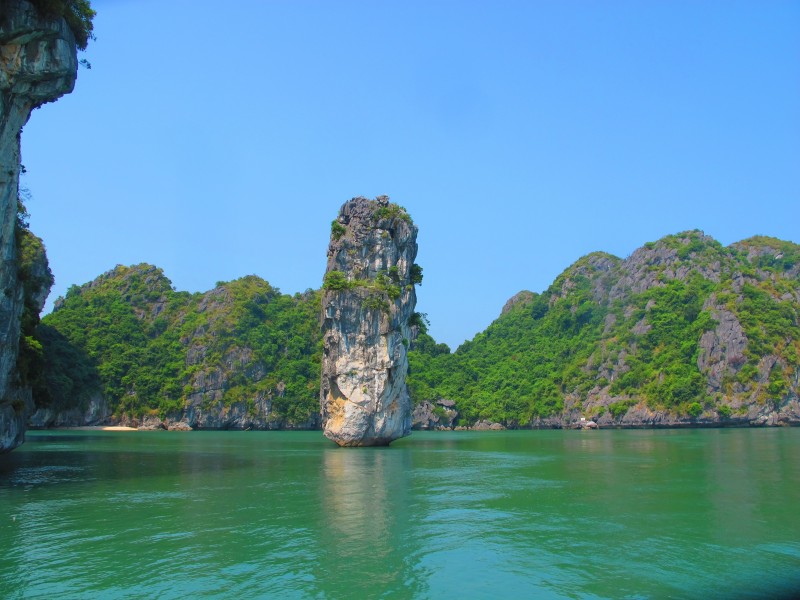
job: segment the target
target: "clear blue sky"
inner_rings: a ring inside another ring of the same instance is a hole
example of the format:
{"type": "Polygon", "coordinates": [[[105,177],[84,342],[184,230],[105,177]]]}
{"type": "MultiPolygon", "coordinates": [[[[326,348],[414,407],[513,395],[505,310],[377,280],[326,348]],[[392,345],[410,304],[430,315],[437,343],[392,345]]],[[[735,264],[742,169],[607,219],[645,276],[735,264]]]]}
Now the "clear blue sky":
{"type": "Polygon", "coordinates": [[[681,230],[700,228],[726,245],[757,233],[800,242],[800,1],[627,1],[247,0],[226,3],[207,0],[94,0],[97,39],[84,55],[94,68],[81,71],[74,93],[33,113],[22,138],[32,229],[45,240],[56,281],[48,306],[72,284],[84,283],[118,264],[152,263],[162,268],[178,290],[206,291],[220,281],[255,273],[289,294],[321,286],[331,219],[350,197],[386,194],[407,208],[419,227],[419,257],[426,278],[418,293],[418,310],[429,314],[432,336],[454,348],[496,319],[505,301],[520,289],[543,291],[563,269],[583,255],[599,249],[624,257],[644,243],[681,230]]]}

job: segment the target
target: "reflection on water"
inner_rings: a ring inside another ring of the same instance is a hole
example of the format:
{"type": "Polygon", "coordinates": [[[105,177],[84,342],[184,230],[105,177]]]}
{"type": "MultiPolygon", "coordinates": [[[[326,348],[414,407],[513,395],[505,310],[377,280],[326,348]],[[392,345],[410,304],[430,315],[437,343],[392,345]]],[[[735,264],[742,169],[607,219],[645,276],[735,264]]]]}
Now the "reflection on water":
{"type": "Polygon", "coordinates": [[[452,432],[418,433],[387,448],[339,449],[315,432],[252,432],[33,434],[22,448],[0,458],[0,597],[161,598],[356,598],[523,597],[556,598],[765,597],[781,593],[800,581],[800,429],[785,430],[452,432]]]}
{"type": "Polygon", "coordinates": [[[411,464],[410,453],[400,448],[368,448],[355,450],[329,447],[323,451],[322,474],[320,485],[325,558],[321,574],[324,579],[335,582],[343,571],[351,574],[341,589],[343,594],[349,590],[357,597],[361,591],[367,598],[380,590],[400,592],[405,584],[410,586],[414,584],[405,571],[403,533],[409,527],[408,516],[411,464]]]}
{"type": "MultiPolygon", "coordinates": [[[[396,519],[392,507],[402,503],[402,498],[390,498],[389,479],[387,472],[387,461],[390,468],[396,465],[397,459],[387,460],[387,452],[355,452],[338,449],[325,449],[323,456],[323,466],[322,489],[325,523],[338,538],[339,555],[346,560],[354,556],[363,555],[365,548],[369,547],[369,555],[386,556],[389,552],[387,545],[392,522],[396,519]]],[[[392,468],[393,476],[402,477],[403,469],[392,468]]],[[[394,486],[394,493],[406,487],[407,481],[394,486]]]]}

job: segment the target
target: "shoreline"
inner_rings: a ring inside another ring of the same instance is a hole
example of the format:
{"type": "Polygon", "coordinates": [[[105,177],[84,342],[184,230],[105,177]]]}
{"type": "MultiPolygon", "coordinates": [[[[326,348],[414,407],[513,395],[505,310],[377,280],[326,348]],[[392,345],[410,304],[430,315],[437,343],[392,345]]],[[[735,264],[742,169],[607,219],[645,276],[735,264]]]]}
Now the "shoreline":
{"type": "MultiPolygon", "coordinates": [[[[441,432],[454,431],[479,432],[488,431],[492,432],[560,430],[565,431],[631,430],[722,429],[757,429],[790,428],[800,427],[800,422],[790,421],[772,424],[748,422],[687,424],[648,424],[605,426],[583,426],[579,424],[563,427],[544,426],[532,427],[505,427],[498,424],[494,427],[455,427],[413,428],[411,432],[441,432]]],[[[116,425],[96,425],[87,426],[30,427],[27,431],[103,431],[120,432],[143,431],[264,431],[322,431],[322,429],[311,428],[307,429],[288,428],[282,429],[264,429],[254,428],[242,429],[180,428],[176,429],[160,428],[144,428],[116,425]]]]}
{"type": "Polygon", "coordinates": [[[100,426],[73,426],[55,427],[39,429],[37,428],[29,428],[30,431],[41,430],[63,430],[86,431],[137,431],[140,429],[133,427],[112,425],[108,426],[98,425],[100,426]]]}

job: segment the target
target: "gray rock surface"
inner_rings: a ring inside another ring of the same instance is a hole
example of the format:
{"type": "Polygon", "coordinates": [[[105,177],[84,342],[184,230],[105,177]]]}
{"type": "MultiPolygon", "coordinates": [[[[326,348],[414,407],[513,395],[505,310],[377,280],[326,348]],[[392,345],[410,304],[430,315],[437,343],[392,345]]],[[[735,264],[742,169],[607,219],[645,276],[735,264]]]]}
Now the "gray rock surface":
{"type": "Polygon", "coordinates": [[[479,431],[498,431],[506,429],[506,427],[499,423],[483,420],[479,420],[469,429],[479,431]]]}
{"type": "Polygon", "coordinates": [[[501,315],[505,315],[515,306],[519,304],[523,304],[529,302],[535,298],[535,294],[527,290],[522,290],[513,296],[506,302],[501,311],[501,315]]]}
{"type": "Polygon", "coordinates": [[[697,360],[698,369],[707,377],[707,385],[709,393],[719,392],[722,387],[722,381],[726,374],[735,374],[746,361],[745,354],[747,339],[742,327],[736,315],[722,307],[713,307],[711,313],[717,324],[714,330],[706,331],[702,336],[699,343],[700,350],[697,360]]]}
{"type": "Polygon", "coordinates": [[[415,406],[412,412],[412,428],[423,430],[450,430],[454,429],[456,420],[458,419],[459,414],[455,407],[455,402],[447,399],[440,399],[434,403],[428,401],[424,401],[415,406]]]}
{"type": "Polygon", "coordinates": [[[18,278],[17,251],[15,233],[20,166],[20,134],[33,109],[72,91],[76,77],[77,67],[76,45],[71,31],[63,20],[43,21],[30,3],[20,0],[2,0],[0,11],[0,452],[9,451],[23,442],[27,413],[30,408],[25,392],[17,389],[16,365],[24,294],[18,278]]]}
{"type": "Polygon", "coordinates": [[[408,368],[407,350],[415,334],[411,322],[416,303],[412,269],[417,252],[417,229],[404,209],[382,197],[372,200],[360,197],[345,202],[332,226],[322,307],[324,342],[320,396],[322,424],[325,436],[342,446],[362,446],[385,445],[411,433],[411,403],[406,384],[408,368]]]}
{"type": "Polygon", "coordinates": [[[110,411],[106,402],[99,392],[93,395],[85,407],[73,408],[66,410],[57,410],[47,407],[38,407],[28,419],[29,428],[42,429],[56,427],[70,427],[93,426],[107,424],[110,416],[110,411]]]}

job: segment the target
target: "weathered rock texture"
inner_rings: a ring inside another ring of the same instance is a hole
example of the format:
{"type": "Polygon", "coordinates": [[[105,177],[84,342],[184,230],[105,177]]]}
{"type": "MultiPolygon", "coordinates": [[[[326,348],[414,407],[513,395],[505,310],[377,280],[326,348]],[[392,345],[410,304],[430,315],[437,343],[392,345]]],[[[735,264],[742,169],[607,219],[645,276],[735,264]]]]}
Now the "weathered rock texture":
{"type": "Polygon", "coordinates": [[[407,348],[414,337],[413,319],[416,300],[414,285],[418,268],[414,266],[417,249],[417,229],[404,209],[381,197],[373,201],[359,197],[346,202],[333,223],[322,304],[324,339],[320,400],[324,434],[341,446],[363,446],[384,445],[411,433],[411,403],[406,384],[408,368],[407,348]]]}
{"type": "Polygon", "coordinates": [[[459,415],[455,408],[456,402],[446,399],[440,399],[435,402],[425,401],[421,402],[414,407],[412,414],[412,428],[423,430],[451,430],[455,428],[455,424],[459,415]]]}
{"type": "Polygon", "coordinates": [[[19,346],[20,320],[25,301],[18,275],[18,250],[15,232],[19,186],[20,158],[20,134],[33,109],[72,91],[76,77],[77,61],[75,39],[64,20],[44,21],[28,2],[20,0],[4,0],[0,6],[0,452],[10,451],[24,441],[26,406],[24,394],[19,388],[16,367],[19,346]]]}
{"type": "Polygon", "coordinates": [[[85,406],[80,406],[61,409],[50,407],[37,407],[28,420],[28,426],[33,429],[43,429],[57,427],[67,427],[94,426],[109,423],[109,409],[105,400],[99,392],[95,392],[85,406]]]}

